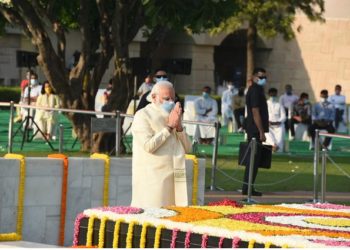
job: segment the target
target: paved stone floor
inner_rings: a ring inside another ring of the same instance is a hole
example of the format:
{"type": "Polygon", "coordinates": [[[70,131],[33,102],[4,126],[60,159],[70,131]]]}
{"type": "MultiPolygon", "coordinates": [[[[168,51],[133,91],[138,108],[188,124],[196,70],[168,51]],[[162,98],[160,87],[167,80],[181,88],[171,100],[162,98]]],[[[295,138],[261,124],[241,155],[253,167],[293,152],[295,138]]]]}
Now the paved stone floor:
{"type": "MultiPolygon", "coordinates": [[[[262,194],[264,195],[260,197],[252,196],[252,198],[258,203],[305,203],[313,201],[313,192],[307,191],[296,191],[292,192],[268,192],[262,194]]],[[[247,197],[242,195],[237,191],[205,191],[205,205],[209,202],[218,201],[225,199],[229,199],[237,201],[244,201],[247,197]]],[[[325,201],[330,203],[345,204],[350,204],[350,193],[328,192],[327,191],[325,201]]],[[[319,199],[321,198],[320,193],[317,198],[319,199]]]]}
{"type": "Polygon", "coordinates": [[[50,245],[38,243],[25,241],[7,241],[5,242],[0,242],[0,248],[58,248],[59,246],[54,245],[50,245]]]}

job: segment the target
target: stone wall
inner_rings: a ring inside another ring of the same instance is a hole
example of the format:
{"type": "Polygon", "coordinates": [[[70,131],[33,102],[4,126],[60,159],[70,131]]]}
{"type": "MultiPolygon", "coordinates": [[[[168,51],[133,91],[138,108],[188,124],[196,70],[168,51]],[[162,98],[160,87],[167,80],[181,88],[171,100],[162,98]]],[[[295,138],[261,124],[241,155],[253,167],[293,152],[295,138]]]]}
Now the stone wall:
{"type": "MultiPolygon", "coordinates": [[[[24,215],[22,235],[22,240],[48,244],[57,245],[59,232],[60,220],[62,174],[63,173],[62,160],[55,159],[28,157],[26,159],[24,205],[24,215]]],[[[71,246],[73,237],[74,221],[77,215],[85,209],[103,205],[104,161],[86,158],[74,158],[69,158],[68,184],[65,235],[65,246],[71,246]]],[[[16,232],[16,224],[19,176],[19,160],[6,159],[0,158],[0,233],[16,232]]],[[[131,201],[131,158],[111,158],[109,185],[109,206],[122,205],[128,206],[131,201]]],[[[198,204],[204,204],[205,174],[205,159],[199,159],[198,196],[198,204]]],[[[186,160],[189,200],[192,201],[192,180],[193,176],[192,167],[192,161],[186,160]]]]}

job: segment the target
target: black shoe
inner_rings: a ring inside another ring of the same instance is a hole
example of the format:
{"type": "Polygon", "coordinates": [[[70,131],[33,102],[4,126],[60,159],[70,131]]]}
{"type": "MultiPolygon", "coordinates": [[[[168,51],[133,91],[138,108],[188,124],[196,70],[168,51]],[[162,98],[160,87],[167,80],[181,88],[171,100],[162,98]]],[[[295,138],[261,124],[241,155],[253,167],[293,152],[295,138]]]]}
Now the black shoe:
{"type": "MultiPolygon", "coordinates": [[[[253,190],[252,192],[252,196],[262,196],[263,195],[262,192],[257,191],[253,190]]],[[[248,193],[249,192],[242,191],[242,195],[247,195],[248,193]]]]}

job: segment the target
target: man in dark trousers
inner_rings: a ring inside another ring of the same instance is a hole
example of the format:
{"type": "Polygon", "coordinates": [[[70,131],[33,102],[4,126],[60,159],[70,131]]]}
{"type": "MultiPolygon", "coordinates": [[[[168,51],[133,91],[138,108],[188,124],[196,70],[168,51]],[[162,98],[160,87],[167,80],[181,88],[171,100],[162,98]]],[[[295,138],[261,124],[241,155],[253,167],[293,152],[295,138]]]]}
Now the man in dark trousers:
{"type": "MultiPolygon", "coordinates": [[[[264,92],[264,86],[266,83],[266,73],[265,69],[261,68],[256,68],[253,73],[253,84],[249,88],[246,97],[247,117],[246,130],[249,143],[252,138],[256,138],[257,143],[260,144],[266,140],[265,133],[269,131],[269,121],[267,104],[266,99],[264,92]]],[[[244,183],[242,187],[242,194],[246,195],[248,191],[249,167],[249,160],[245,169],[244,178],[244,183]]],[[[253,177],[252,184],[254,184],[257,175],[258,169],[260,163],[256,156],[253,171],[253,177]]],[[[252,196],[262,196],[262,193],[252,189],[252,196]]]]}

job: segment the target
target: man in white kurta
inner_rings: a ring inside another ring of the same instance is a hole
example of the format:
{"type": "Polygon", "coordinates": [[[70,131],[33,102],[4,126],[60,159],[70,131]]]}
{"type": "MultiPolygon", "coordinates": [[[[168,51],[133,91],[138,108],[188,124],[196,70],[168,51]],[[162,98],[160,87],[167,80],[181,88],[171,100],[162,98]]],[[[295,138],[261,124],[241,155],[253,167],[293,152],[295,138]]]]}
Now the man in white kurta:
{"type": "Polygon", "coordinates": [[[227,84],[227,88],[223,93],[221,99],[221,106],[222,120],[222,124],[223,126],[227,126],[231,120],[232,123],[233,121],[233,116],[234,118],[232,103],[233,105],[233,99],[234,97],[237,93],[237,91],[235,91],[232,82],[230,82],[227,84]]]}
{"type": "Polygon", "coordinates": [[[188,204],[185,164],[185,153],[191,151],[191,142],[182,127],[181,121],[182,109],[179,102],[174,105],[175,93],[171,83],[167,81],[161,81],[154,86],[150,94],[153,102],[144,108],[136,112],[132,126],[133,142],[132,173],[132,201],[131,206],[142,207],[158,207],[175,205],[178,206],[187,206],[188,204]]]}
{"type": "MultiPolygon", "coordinates": [[[[218,109],[216,100],[214,99],[210,96],[211,90],[212,89],[208,86],[207,86],[203,88],[202,96],[195,100],[194,106],[195,104],[196,121],[208,123],[213,123],[217,121],[217,119],[218,109]]],[[[199,125],[200,134],[200,138],[202,142],[207,144],[210,143],[215,136],[215,128],[212,126],[199,125]]]]}
{"type": "Polygon", "coordinates": [[[266,136],[266,144],[272,145],[273,151],[283,152],[284,142],[285,130],[284,123],[286,119],[286,115],[284,107],[279,103],[277,96],[277,89],[273,88],[271,88],[268,92],[270,98],[267,101],[268,110],[269,116],[269,132],[265,134],[266,136]]]}

